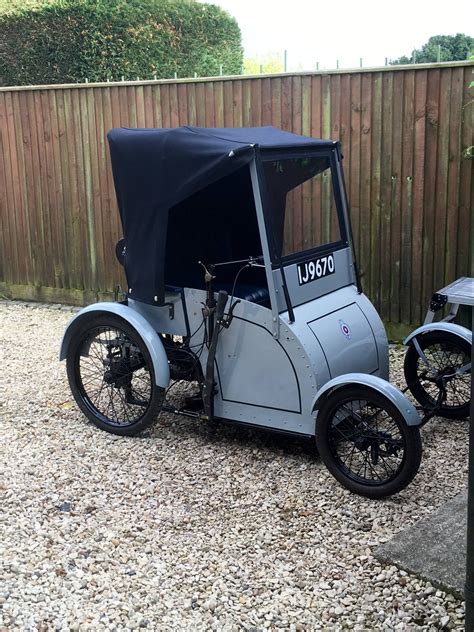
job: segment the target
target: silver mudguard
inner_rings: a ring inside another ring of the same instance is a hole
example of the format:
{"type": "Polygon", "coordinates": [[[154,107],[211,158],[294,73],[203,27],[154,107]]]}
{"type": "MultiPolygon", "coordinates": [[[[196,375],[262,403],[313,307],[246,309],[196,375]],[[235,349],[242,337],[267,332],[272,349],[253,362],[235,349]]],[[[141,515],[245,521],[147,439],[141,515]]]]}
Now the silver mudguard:
{"type": "Polygon", "coordinates": [[[468,329],[462,326],[452,323],[434,322],[421,326],[413,331],[403,342],[404,345],[408,345],[412,339],[421,334],[422,335],[428,332],[435,331],[449,332],[462,338],[472,345],[472,332],[468,329]]]}
{"type": "Polygon", "coordinates": [[[67,326],[62,340],[60,352],[60,361],[66,358],[70,342],[80,322],[90,314],[95,315],[102,313],[110,313],[122,318],[134,328],[143,340],[151,357],[154,369],[156,384],[163,388],[168,388],[170,377],[168,360],[162,343],[158,334],[144,317],[136,311],[121,303],[104,302],[95,304],[89,305],[74,316],[67,326]]]}
{"type": "Polygon", "coordinates": [[[415,426],[421,424],[421,419],[412,403],[407,399],[403,393],[387,381],[377,376],[361,373],[349,373],[337,377],[327,382],[317,393],[313,403],[313,411],[318,410],[323,402],[329,394],[340,388],[355,385],[360,385],[370,387],[388,399],[399,411],[409,426],[415,426]]]}

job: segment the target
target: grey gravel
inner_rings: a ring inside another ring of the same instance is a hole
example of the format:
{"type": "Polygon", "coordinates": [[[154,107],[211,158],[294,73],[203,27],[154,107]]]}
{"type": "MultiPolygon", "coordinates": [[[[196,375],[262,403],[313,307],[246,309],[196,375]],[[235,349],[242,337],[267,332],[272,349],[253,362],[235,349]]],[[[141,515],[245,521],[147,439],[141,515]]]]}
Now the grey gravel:
{"type": "MultiPolygon", "coordinates": [[[[72,309],[0,303],[0,412],[2,432],[0,488],[3,497],[0,545],[2,572],[0,630],[241,630],[463,630],[464,603],[419,579],[373,558],[373,549],[403,528],[423,518],[465,487],[467,467],[467,423],[434,418],[422,431],[424,450],[422,467],[413,484],[397,496],[382,502],[356,497],[337,484],[318,459],[311,443],[225,426],[214,427],[162,414],[152,430],[139,438],[119,438],[99,430],[86,421],[71,399],[63,364],[58,363],[58,347],[72,309]]],[[[391,347],[392,381],[402,387],[403,348],[391,347]]],[[[178,402],[185,389],[175,388],[178,402]]]]}

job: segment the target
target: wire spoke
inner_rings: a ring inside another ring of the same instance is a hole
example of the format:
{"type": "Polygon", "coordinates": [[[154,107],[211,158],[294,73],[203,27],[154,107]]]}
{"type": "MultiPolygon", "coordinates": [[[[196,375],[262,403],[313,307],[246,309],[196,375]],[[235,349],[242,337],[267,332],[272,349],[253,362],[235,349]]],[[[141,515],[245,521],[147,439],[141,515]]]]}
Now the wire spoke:
{"type": "Polygon", "coordinates": [[[100,326],[88,331],[78,349],[78,385],[84,402],[94,415],[108,424],[123,426],[135,423],[145,414],[151,402],[153,387],[150,373],[147,369],[144,357],[139,345],[124,332],[114,327],[100,326]]]}
{"type": "Polygon", "coordinates": [[[406,446],[397,419],[393,417],[382,407],[366,400],[359,399],[341,402],[332,413],[332,422],[330,428],[329,445],[335,459],[344,472],[353,480],[359,482],[379,485],[391,480],[396,476],[403,464],[406,446]]]}

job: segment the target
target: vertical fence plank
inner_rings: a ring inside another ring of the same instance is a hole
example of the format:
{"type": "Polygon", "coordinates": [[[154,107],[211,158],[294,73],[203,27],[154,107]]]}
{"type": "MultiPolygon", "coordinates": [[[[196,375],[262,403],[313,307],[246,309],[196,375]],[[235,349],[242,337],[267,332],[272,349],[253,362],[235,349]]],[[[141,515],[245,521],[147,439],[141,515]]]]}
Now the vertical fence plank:
{"type": "Polygon", "coordinates": [[[414,131],[415,80],[415,71],[409,71],[404,74],[403,130],[401,189],[401,254],[400,277],[400,317],[402,322],[411,323],[411,313],[410,296],[412,277],[411,245],[412,241],[413,195],[413,165],[414,131]]]}
{"type": "Polygon", "coordinates": [[[370,251],[371,237],[371,172],[372,168],[371,161],[372,140],[371,117],[372,87],[371,75],[364,73],[361,77],[360,126],[361,124],[360,147],[359,199],[360,203],[359,226],[359,242],[361,246],[361,258],[362,266],[365,272],[365,276],[364,283],[370,296],[372,288],[372,275],[370,251]]]}
{"type": "Polygon", "coordinates": [[[272,118],[272,101],[271,94],[272,80],[269,78],[265,78],[261,80],[262,92],[262,125],[266,126],[271,124],[272,118]]]}
{"type": "Polygon", "coordinates": [[[14,160],[14,156],[10,150],[9,130],[12,124],[8,119],[8,101],[11,97],[8,93],[0,94],[0,105],[2,109],[0,121],[1,125],[1,137],[4,169],[0,169],[3,175],[5,185],[3,189],[4,193],[3,197],[2,208],[4,221],[2,223],[5,228],[5,237],[2,244],[5,254],[5,264],[8,276],[5,278],[11,283],[19,283],[17,271],[18,252],[17,254],[17,234],[15,224],[14,182],[12,172],[14,160]]]}
{"type": "Polygon", "coordinates": [[[463,69],[452,70],[450,97],[450,112],[447,184],[447,197],[446,210],[447,214],[446,241],[446,255],[444,276],[447,283],[456,279],[456,254],[458,249],[457,238],[457,229],[459,221],[459,176],[461,157],[459,142],[461,127],[461,118],[459,114],[462,110],[463,78],[463,69]]]}
{"type": "Polygon", "coordinates": [[[285,126],[283,123],[283,115],[282,108],[283,110],[282,93],[282,80],[279,78],[274,78],[270,80],[271,100],[271,125],[280,128],[287,129],[291,128],[287,118],[286,111],[285,112],[285,126]]]}
{"type": "Polygon", "coordinates": [[[25,92],[19,92],[18,96],[17,113],[20,117],[20,121],[17,125],[17,134],[21,142],[23,162],[23,182],[25,206],[25,212],[27,224],[27,231],[29,266],[29,273],[27,281],[34,286],[41,284],[41,276],[38,271],[38,253],[35,245],[37,238],[37,222],[34,214],[35,208],[35,197],[36,193],[34,175],[35,169],[32,158],[32,130],[30,122],[27,99],[25,92]],[[21,130],[21,134],[18,134],[18,130],[21,130]]]}
{"type": "Polygon", "coordinates": [[[373,73],[372,80],[371,121],[371,153],[370,176],[370,250],[370,271],[371,287],[370,294],[377,309],[380,309],[381,266],[380,265],[382,253],[381,248],[381,236],[383,219],[381,209],[381,173],[382,151],[382,73],[373,73]]]}
{"type": "Polygon", "coordinates": [[[393,106],[393,73],[384,73],[382,80],[382,133],[381,196],[381,215],[382,219],[381,236],[381,258],[380,262],[381,272],[380,303],[379,307],[381,315],[385,320],[390,321],[390,298],[392,291],[391,258],[392,230],[392,208],[393,174],[392,165],[393,153],[392,146],[393,106]]]}
{"type": "Polygon", "coordinates": [[[441,69],[439,92],[438,148],[435,195],[435,207],[434,222],[435,226],[434,241],[434,278],[433,291],[444,286],[445,282],[445,267],[447,243],[446,239],[447,217],[447,182],[449,155],[449,125],[451,98],[451,69],[441,69]]]}
{"type": "Polygon", "coordinates": [[[154,110],[153,127],[160,128],[164,127],[162,113],[162,86],[158,85],[152,85],[152,98],[154,106],[154,110]]]}
{"type": "Polygon", "coordinates": [[[202,83],[198,83],[196,86],[196,122],[198,126],[206,126],[206,113],[205,90],[205,85],[202,83]]]}
{"type": "Polygon", "coordinates": [[[171,128],[170,105],[170,88],[168,84],[160,86],[161,98],[160,105],[161,103],[161,119],[163,128],[171,128]]]}
{"type": "Polygon", "coordinates": [[[465,274],[464,270],[468,270],[467,275],[474,276],[474,219],[472,210],[474,206],[473,175],[473,159],[468,156],[469,147],[472,156],[472,149],[474,134],[473,124],[474,120],[474,101],[469,85],[472,80],[472,68],[465,68],[463,83],[463,102],[461,116],[461,127],[460,150],[461,154],[459,196],[459,224],[458,233],[457,276],[465,274]]]}
{"type": "Polygon", "coordinates": [[[188,121],[189,125],[193,126],[197,125],[196,100],[196,88],[195,84],[189,84],[187,87],[187,92],[188,114],[188,121]]]}
{"type": "Polygon", "coordinates": [[[153,99],[152,86],[148,85],[144,87],[144,109],[145,117],[144,126],[148,128],[152,128],[155,126],[154,121],[154,114],[153,99]]]}
{"type": "Polygon", "coordinates": [[[188,108],[187,84],[179,84],[177,87],[178,108],[178,112],[179,124],[180,126],[189,125],[188,108]]]}
{"type": "Polygon", "coordinates": [[[222,80],[215,82],[214,97],[215,127],[224,127],[224,89],[222,80]]]}
{"type": "Polygon", "coordinates": [[[242,127],[243,123],[242,110],[242,80],[237,80],[232,82],[233,86],[233,103],[232,101],[233,109],[233,123],[234,127],[242,127]]]}
{"type": "Polygon", "coordinates": [[[272,116],[273,124],[287,131],[293,131],[293,114],[292,79],[290,76],[286,76],[281,79],[279,86],[278,79],[274,80],[275,97],[274,106],[272,98],[272,116]],[[280,112],[277,111],[279,107],[280,112]]]}
{"type": "Polygon", "coordinates": [[[433,273],[435,252],[434,248],[435,222],[436,179],[437,171],[439,104],[440,69],[437,69],[429,73],[428,78],[426,115],[425,174],[424,199],[424,212],[426,219],[424,223],[423,254],[423,296],[430,295],[435,291],[433,273]]]}
{"type": "Polygon", "coordinates": [[[169,86],[170,104],[170,125],[172,128],[179,127],[180,123],[179,118],[178,93],[176,84],[172,84],[169,86]]]}
{"type": "Polygon", "coordinates": [[[233,102],[233,82],[228,80],[224,81],[224,127],[233,127],[234,125],[233,111],[234,107],[233,102]]]}
{"type": "Polygon", "coordinates": [[[251,85],[250,81],[244,81],[242,85],[242,123],[243,127],[247,127],[251,126],[251,122],[252,118],[251,85]]]}
{"type": "MultiPolygon", "coordinates": [[[[351,135],[350,150],[351,158],[349,175],[348,188],[349,193],[356,251],[358,257],[361,262],[360,225],[360,191],[361,127],[361,77],[358,72],[351,77],[350,92],[351,114],[351,135]]],[[[365,272],[361,265],[361,274],[365,272]]]]}
{"type": "Polygon", "coordinates": [[[426,110],[427,87],[427,71],[422,70],[416,72],[415,95],[413,167],[413,210],[411,248],[412,268],[414,272],[411,281],[411,322],[417,322],[421,321],[423,309],[426,309],[428,296],[423,296],[422,280],[423,276],[423,238],[425,163],[426,110]]]}
{"type": "Polygon", "coordinates": [[[136,127],[142,128],[146,126],[145,119],[145,113],[144,90],[144,86],[137,86],[134,92],[135,102],[136,106],[136,127]]]}
{"type": "Polygon", "coordinates": [[[205,127],[215,127],[215,120],[214,97],[214,87],[213,82],[205,83],[205,127]]]}
{"type": "Polygon", "coordinates": [[[401,268],[402,264],[401,249],[402,234],[401,225],[401,189],[403,153],[403,116],[404,94],[404,75],[397,72],[394,76],[393,89],[393,115],[392,138],[392,180],[391,203],[392,214],[391,235],[391,261],[389,271],[392,279],[390,299],[390,321],[395,322],[400,322],[400,302],[401,268]]]}

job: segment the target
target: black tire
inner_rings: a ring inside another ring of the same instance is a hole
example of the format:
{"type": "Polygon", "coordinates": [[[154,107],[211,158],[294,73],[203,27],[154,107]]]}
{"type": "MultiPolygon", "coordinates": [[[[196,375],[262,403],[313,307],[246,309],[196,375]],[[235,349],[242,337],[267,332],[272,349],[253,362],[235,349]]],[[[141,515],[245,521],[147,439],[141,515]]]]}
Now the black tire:
{"type": "Polygon", "coordinates": [[[103,314],[83,318],[79,322],[69,346],[67,357],[67,374],[72,393],[81,411],[99,428],[118,435],[132,436],[138,434],[153,423],[161,409],[165,390],[156,385],[153,365],[147,347],[135,329],[123,319],[115,315],[103,314]]]}
{"type": "Polygon", "coordinates": [[[316,425],[316,442],[318,451],[322,460],[330,472],[341,484],[354,493],[371,498],[381,498],[393,495],[406,487],[413,479],[417,473],[421,462],[422,448],[420,435],[418,427],[408,426],[399,410],[385,397],[370,387],[360,386],[348,386],[337,390],[324,401],[318,413],[316,425]]]}
{"type": "Polygon", "coordinates": [[[437,410],[438,415],[452,419],[463,419],[469,417],[471,372],[467,371],[461,375],[449,377],[457,369],[471,362],[471,345],[465,340],[459,336],[449,332],[433,331],[422,335],[417,338],[420,347],[433,369],[429,369],[421,358],[412,342],[408,348],[404,363],[404,372],[407,385],[413,395],[425,410],[429,410],[435,407],[441,388],[441,380],[445,381],[446,398],[442,404],[437,410]]]}

